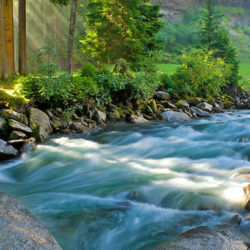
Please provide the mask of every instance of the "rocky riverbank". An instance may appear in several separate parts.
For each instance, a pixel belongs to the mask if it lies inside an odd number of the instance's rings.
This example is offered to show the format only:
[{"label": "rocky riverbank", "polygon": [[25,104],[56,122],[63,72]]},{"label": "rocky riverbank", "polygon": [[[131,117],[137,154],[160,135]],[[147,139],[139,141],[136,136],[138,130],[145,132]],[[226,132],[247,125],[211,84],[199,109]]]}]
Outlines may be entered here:
[{"label": "rocky riverbank", "polygon": [[114,104],[110,103],[100,109],[96,105],[92,105],[88,103],[83,103],[81,111],[77,112],[69,119],[60,115],[57,110],[49,109],[45,109],[28,105],[20,110],[15,111],[7,106],[10,104],[0,100],[0,161],[12,158],[36,148],[36,143],[43,143],[48,140],[51,134],[56,133],[66,134],[75,133],[88,133],[98,126],[103,126],[108,123],[121,122],[129,122],[135,124],[142,124],[157,120],[163,120],[173,122],[188,121],[200,117],[210,117],[212,113],[223,112],[224,109],[250,109],[250,96],[243,92],[235,99],[226,95],[215,100],[213,99],[206,100],[201,98],[194,98],[187,100],[181,100],[176,97],[174,93],[170,93],[159,91],[155,93],[154,97],[146,101],[137,100]]}]

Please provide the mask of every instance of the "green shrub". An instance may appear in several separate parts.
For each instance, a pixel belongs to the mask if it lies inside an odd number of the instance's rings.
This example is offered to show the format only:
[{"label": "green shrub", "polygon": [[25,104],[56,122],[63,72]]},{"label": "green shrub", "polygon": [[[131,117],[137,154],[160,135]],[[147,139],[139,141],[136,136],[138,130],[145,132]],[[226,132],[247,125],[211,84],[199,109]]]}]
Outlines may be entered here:
[{"label": "green shrub", "polygon": [[80,100],[83,100],[89,97],[89,96],[93,96],[94,97],[98,95],[99,91],[96,80],[90,77],[85,77],[77,76],[73,78],[73,87],[71,95],[73,101],[76,102]]},{"label": "green shrub", "polygon": [[73,88],[72,80],[72,76],[65,72],[60,72],[55,75],[51,76],[39,74],[37,75],[30,75],[21,77],[16,80],[16,84],[15,89],[26,97],[29,98],[33,97],[37,101],[41,103],[45,103],[50,100],[52,105],[58,105],[56,104],[62,105],[62,104],[66,105],[70,98],[71,92]]},{"label": "green shrub", "polygon": [[153,96],[153,95],[157,89],[158,87],[159,89],[160,83],[156,75],[141,71],[142,72],[137,72],[135,73],[133,78],[131,78],[128,86],[127,87],[129,91],[129,95],[133,98],[139,98],[146,99]]},{"label": "green shrub", "polygon": [[112,100],[112,96],[116,93],[126,88],[127,80],[127,76],[123,76],[119,74],[112,73],[109,71],[104,69],[99,72],[97,76],[97,82],[100,94],[101,94],[98,98],[99,102],[103,102],[107,101],[111,102]]},{"label": "green shrub", "polygon": [[176,89],[176,85],[171,76],[170,76],[166,73],[164,73],[160,75],[160,79],[161,85],[167,89],[168,91],[172,91],[175,87]]},{"label": "green shrub", "polygon": [[83,77],[89,77],[95,79],[97,74],[97,69],[95,65],[91,63],[86,62],[82,67],[80,70],[80,75]]},{"label": "green shrub", "polygon": [[222,86],[226,85],[226,79],[231,73],[230,65],[225,64],[223,60],[219,58],[214,58],[212,52],[206,54],[203,52],[197,52],[190,55],[184,55],[183,58],[182,66],[178,68],[176,73],[173,75],[173,79],[176,83],[176,91],[183,96],[202,96],[200,97],[216,96],[221,90]]}]

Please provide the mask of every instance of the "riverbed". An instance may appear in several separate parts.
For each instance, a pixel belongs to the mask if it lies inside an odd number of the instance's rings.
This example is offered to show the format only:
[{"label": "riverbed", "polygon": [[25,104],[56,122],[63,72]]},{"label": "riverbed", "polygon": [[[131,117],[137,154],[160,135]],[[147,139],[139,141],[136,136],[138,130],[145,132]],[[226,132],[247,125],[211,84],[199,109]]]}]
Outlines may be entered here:
[{"label": "riverbed", "polygon": [[[246,213],[241,207],[243,196],[243,187],[249,183],[250,165],[250,111],[237,111],[214,115],[210,118],[195,120],[191,122],[181,123],[155,122],[138,126],[123,123],[112,125],[91,135],[79,135],[54,137],[47,144],[39,146],[37,150],[19,159],[0,164],[0,191],[18,196],[32,213],[39,217],[43,223],[51,232],[63,249],[70,250],[146,250],[152,249],[175,238],[182,232],[196,226],[207,225],[213,228],[232,230],[243,240],[250,236],[250,222],[244,219]],[[228,222],[236,214],[243,216],[240,226],[234,227]]]}]

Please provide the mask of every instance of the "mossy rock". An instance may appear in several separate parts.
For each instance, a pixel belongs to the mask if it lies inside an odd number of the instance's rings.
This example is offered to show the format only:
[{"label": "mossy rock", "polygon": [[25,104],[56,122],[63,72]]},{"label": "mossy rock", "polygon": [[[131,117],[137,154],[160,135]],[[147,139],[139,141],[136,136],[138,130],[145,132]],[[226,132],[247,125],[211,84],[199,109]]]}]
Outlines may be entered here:
[{"label": "mossy rock", "polygon": [[147,104],[149,104],[146,106],[149,106],[153,112],[153,113],[157,113],[158,109],[156,102],[154,99],[150,99]]},{"label": "mossy rock", "polygon": [[179,100],[176,104],[177,107],[180,108],[189,108],[189,104],[185,101],[183,100]]},{"label": "mossy rock", "polygon": [[224,101],[223,104],[225,109],[230,109],[233,105],[233,103],[231,101],[227,100],[228,101]]},{"label": "mossy rock", "polygon": [[5,92],[7,91],[0,89],[0,101],[4,101],[8,103],[10,108],[14,108],[14,109],[21,105],[23,105],[27,103],[27,100],[23,97],[19,97],[13,96]]},{"label": "mossy rock", "polygon": [[8,132],[8,125],[6,120],[0,116],[0,137],[6,137],[6,136]]}]

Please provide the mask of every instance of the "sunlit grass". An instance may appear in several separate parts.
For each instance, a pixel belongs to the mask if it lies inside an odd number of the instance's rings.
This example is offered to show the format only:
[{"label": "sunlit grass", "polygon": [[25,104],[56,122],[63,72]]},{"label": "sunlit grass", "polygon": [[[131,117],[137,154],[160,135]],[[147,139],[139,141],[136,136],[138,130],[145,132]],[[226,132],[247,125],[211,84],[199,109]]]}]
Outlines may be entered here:
[{"label": "sunlit grass", "polygon": [[177,64],[158,64],[157,67],[159,71],[159,72],[164,73],[170,74],[170,75],[174,73],[179,65]]}]

